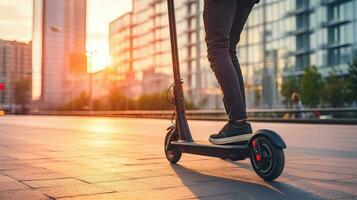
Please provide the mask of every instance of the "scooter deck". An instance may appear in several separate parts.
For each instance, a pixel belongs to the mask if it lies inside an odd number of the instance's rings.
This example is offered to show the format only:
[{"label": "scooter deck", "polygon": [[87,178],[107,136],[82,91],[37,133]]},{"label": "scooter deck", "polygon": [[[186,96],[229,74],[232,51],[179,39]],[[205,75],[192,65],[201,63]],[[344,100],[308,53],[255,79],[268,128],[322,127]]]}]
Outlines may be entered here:
[{"label": "scooter deck", "polygon": [[201,155],[221,158],[226,159],[242,160],[248,157],[250,152],[250,149],[248,145],[218,145],[201,143],[193,142],[179,141],[175,141],[171,143],[172,145],[178,147],[181,152],[186,153]]}]

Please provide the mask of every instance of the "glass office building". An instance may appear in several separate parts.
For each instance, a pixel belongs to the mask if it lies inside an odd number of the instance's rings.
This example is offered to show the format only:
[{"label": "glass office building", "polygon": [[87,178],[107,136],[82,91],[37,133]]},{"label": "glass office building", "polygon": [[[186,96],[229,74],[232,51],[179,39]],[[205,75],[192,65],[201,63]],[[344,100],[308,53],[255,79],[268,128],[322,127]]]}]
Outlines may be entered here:
[{"label": "glass office building", "polygon": [[132,13],[130,12],[121,16],[112,22],[110,24],[110,35],[109,39],[110,43],[110,52],[112,60],[112,65],[114,68],[114,74],[110,77],[112,77],[110,81],[112,86],[120,86],[121,90],[128,96],[132,96],[131,92],[131,88],[130,86],[133,79],[132,78],[133,71],[132,64],[132,53],[133,55],[132,46],[133,41],[132,38]]},{"label": "glass office building", "polygon": [[81,91],[85,90],[83,82],[87,71],[85,50],[86,40],[86,0],[78,0],[74,1],[70,0],[55,1],[49,0],[33,0],[33,35],[32,56],[33,68],[32,99],[38,103],[39,108],[48,109],[55,109],[70,100],[76,97]]},{"label": "glass office building", "polygon": [[[341,76],[346,75],[348,64],[356,53],[357,45],[357,15],[357,0],[262,0],[254,8],[242,33],[238,50],[238,54],[245,80],[247,96],[247,108],[275,108],[282,107],[282,99],[280,95],[281,86],[285,78],[291,76],[301,76],[305,67],[315,65],[325,77],[333,69],[341,70]],[[153,84],[150,91],[145,90],[143,86],[137,86],[136,94],[158,91],[162,90],[169,86],[168,77],[161,74],[172,75],[166,0],[133,0],[132,21],[132,65],[133,79],[137,81],[137,85],[148,76],[159,75],[155,78],[149,78],[157,83],[161,80],[163,84]],[[181,0],[175,1],[180,59],[186,97],[202,108],[216,109],[222,107],[222,96],[217,82],[207,60],[206,47],[204,40],[205,36],[202,16],[204,0]],[[153,73],[144,73],[149,70]]]},{"label": "glass office building", "polygon": [[280,94],[281,85],[284,79],[289,76],[301,76],[305,67],[313,65],[317,67],[323,76],[327,76],[332,69],[336,69],[340,70],[343,77],[347,72],[347,67],[356,53],[357,38],[355,33],[357,32],[357,14],[355,11],[357,8],[357,0],[352,0],[266,0],[255,6],[242,35],[239,52],[244,73],[248,95],[247,100],[249,107],[260,107],[269,108],[282,106]]}]

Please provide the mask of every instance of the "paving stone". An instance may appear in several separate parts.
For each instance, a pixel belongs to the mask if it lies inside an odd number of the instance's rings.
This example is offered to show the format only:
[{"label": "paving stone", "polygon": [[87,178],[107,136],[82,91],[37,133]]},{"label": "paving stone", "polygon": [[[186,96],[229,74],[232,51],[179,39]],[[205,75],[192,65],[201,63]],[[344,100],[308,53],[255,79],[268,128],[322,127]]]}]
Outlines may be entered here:
[{"label": "paving stone", "polygon": [[157,172],[150,170],[146,170],[142,171],[138,171],[128,172],[119,173],[127,177],[134,178],[144,178],[153,177],[164,176],[164,175],[158,172]]},{"label": "paving stone", "polygon": [[100,160],[107,161],[116,162],[116,163],[124,165],[132,165],[139,164],[148,163],[144,160],[140,160],[128,158],[120,157],[121,158],[117,157],[113,157],[115,158],[105,158]]},{"label": "paving stone", "polygon": [[189,188],[185,187],[180,187],[176,188],[172,188],[155,190],[146,190],[136,191],[122,192],[137,199],[144,200],[159,200],[178,199],[193,198],[196,196],[195,195]]},{"label": "paving stone", "polygon": [[325,189],[329,189],[330,188],[334,190],[336,190],[340,192],[347,193],[353,195],[357,195],[357,190],[355,186],[356,185],[349,184],[345,184],[339,181],[320,181],[318,182],[314,182],[314,184],[318,187]]},{"label": "paving stone", "polygon": [[137,180],[145,184],[152,186],[152,188],[165,188],[176,187],[185,186],[187,187],[199,184],[199,183],[186,179],[181,179],[180,177],[172,176],[159,176],[161,177],[156,177],[137,179]]},{"label": "paving stone", "polygon": [[[26,117],[17,116],[10,120],[12,124],[6,124],[7,117],[0,119],[1,128],[0,137],[0,191],[0,199],[48,199],[45,194],[58,199],[133,199],[218,199],[263,199],[267,200],[290,199],[356,199],[357,173],[357,157],[352,154],[356,149],[353,144],[356,139],[355,127],[343,126],[343,133],[340,126],[308,125],[284,124],[254,123],[255,128],[271,128],[282,133],[288,145],[286,152],[286,166],[282,176],[273,182],[264,182],[252,169],[249,159],[237,162],[194,155],[184,154],[177,165],[172,165],[166,160],[162,147],[167,121],[139,119],[127,119],[113,118],[41,117],[35,120],[36,116]],[[192,131],[207,133],[219,129],[224,122],[207,122],[193,121]],[[315,137],[319,135],[319,143],[315,144],[306,140]],[[208,135],[195,134],[198,140],[207,139]],[[304,143],[295,142],[302,140],[306,141]],[[29,189],[29,185],[37,190]],[[100,126],[93,126],[99,122]],[[20,123],[27,123],[26,127]],[[299,128],[299,132],[293,131]],[[348,147],[343,145],[349,143]],[[321,131],[322,126],[325,131]]]},{"label": "paving stone", "polygon": [[11,182],[16,181],[16,180],[4,175],[0,174],[0,183],[9,182]]},{"label": "paving stone", "polygon": [[37,174],[27,173],[22,173],[12,174],[11,177],[15,179],[24,181],[33,180],[42,180],[55,179],[68,178],[69,176],[58,173],[52,172],[48,172],[50,173],[41,173]]},{"label": "paving stone", "polygon": [[33,190],[9,190],[5,191],[0,191],[0,199],[3,200],[50,200],[50,198],[37,191]]},{"label": "paving stone", "polygon": [[[8,160],[14,160],[9,157],[10,156],[0,155],[0,156],[0,161],[2,162],[6,162]],[[2,149],[0,146],[0,151]]]},{"label": "paving stone", "polygon": [[133,180],[129,180],[117,181],[109,182],[94,184],[102,187],[109,188],[119,192],[126,191],[137,191],[144,190],[153,189],[153,186],[146,184],[141,182],[136,179],[131,179]]},{"label": "paving stone", "polygon": [[291,170],[284,172],[287,174],[302,178],[312,179],[317,180],[343,180],[350,179],[355,177],[354,175],[350,175],[335,173],[319,172],[315,171],[299,170]]},{"label": "paving stone", "polygon": [[168,165],[159,165],[153,164],[155,165],[129,165],[120,167],[102,168],[101,170],[105,172],[114,173],[132,172],[137,171],[151,170],[158,169],[162,169],[168,167]]},{"label": "paving stone", "polygon": [[43,180],[25,181],[23,182],[33,188],[37,188],[50,187],[57,186],[74,185],[79,185],[83,183],[82,181],[72,178],[68,178],[64,179],[60,179],[44,180]]},{"label": "paving stone", "polygon": [[114,192],[114,190],[96,186],[84,183],[82,184],[71,185],[63,186],[57,186],[55,187],[41,188],[37,190],[49,196],[55,198],[67,197],[71,197],[83,195],[99,194],[104,193]]},{"label": "paving stone", "polygon": [[303,180],[299,180],[291,182],[289,184],[302,190],[308,193],[313,194],[324,199],[337,199],[350,197],[354,195],[353,193],[357,192],[356,190],[355,192],[355,187],[351,188],[352,187],[343,187],[336,185],[332,184],[328,184],[319,182],[320,181],[301,179]]},{"label": "paving stone", "polygon": [[187,198],[187,200],[225,200],[240,199],[240,197],[236,195],[238,194],[232,193],[228,194],[224,194],[211,196],[206,197],[192,198]]},{"label": "paving stone", "polygon": [[100,194],[92,195],[78,196],[76,197],[62,198],[59,200],[134,200],[134,198],[127,195],[116,192],[112,193]]},{"label": "paving stone", "polygon": [[213,176],[217,178],[225,179],[238,180],[245,180],[254,181],[260,183],[262,182],[262,179],[258,176],[252,170],[238,167],[233,167],[222,170],[217,170],[211,171],[207,173],[206,172],[207,176]]},{"label": "paving stone", "polygon": [[33,159],[40,159],[45,157],[37,155],[36,154],[28,153],[11,153],[13,154],[9,154],[9,156],[20,160]]},{"label": "paving stone", "polygon": [[350,196],[352,197],[340,198],[337,200],[356,200],[357,198],[357,196]]},{"label": "paving stone", "polygon": [[124,180],[133,179],[125,175],[121,174],[115,174],[107,173],[105,174],[92,174],[76,176],[77,179],[90,183],[110,182],[115,181]]},{"label": "paving stone", "polygon": [[[300,165],[295,163],[291,163],[284,166],[287,168],[296,169],[313,171],[331,173],[335,173],[347,175],[356,175],[357,173],[357,168],[353,166],[349,167],[340,167],[328,165],[314,164],[313,163]],[[357,166],[357,161],[356,164]]]},{"label": "paving stone", "polygon": [[96,169],[109,168],[118,167],[122,167],[123,165],[116,163],[109,162],[93,161],[85,161],[77,160],[73,162],[75,162],[75,163],[83,165],[87,167],[93,168]]},{"label": "paving stone", "polygon": [[353,184],[353,185],[357,185],[357,178],[352,178],[352,179],[338,180],[344,183]]},{"label": "paving stone", "polygon": [[0,166],[0,171],[11,170],[21,169],[25,169],[29,167],[31,165],[20,163],[22,164],[16,163],[17,164],[6,163],[2,163]]},{"label": "paving stone", "polygon": [[[210,171],[222,169],[224,168],[225,169],[234,166],[233,164],[223,161],[220,159],[214,158],[214,160],[197,161],[191,162],[193,161],[188,162],[180,163],[183,167],[193,170],[200,171],[206,171],[204,172]],[[219,165],[216,164],[219,163]]]},{"label": "paving stone", "polygon": [[52,172],[48,170],[48,169],[36,167],[27,167],[23,169],[10,170],[2,171],[1,173],[5,174],[11,177],[15,177],[20,175],[27,174],[29,175],[34,174],[48,173]]},{"label": "paving stone", "polygon": [[208,186],[207,188],[207,185],[202,185],[188,186],[169,188],[149,190],[140,191],[124,192],[127,194],[135,197],[141,199],[178,199],[197,198],[201,199],[200,198],[212,196],[217,195],[215,196],[232,193],[235,189],[231,187],[230,187],[223,189],[220,187],[216,187],[223,183],[216,183],[218,184]]},{"label": "paving stone", "polygon": [[23,160],[23,163],[30,164],[30,165],[44,163],[52,163],[54,162],[55,163],[60,161],[54,159],[48,158],[43,158],[41,159],[35,159]]},{"label": "paving stone", "polygon": [[98,173],[101,171],[96,169],[73,163],[64,162],[62,163],[42,163],[38,165],[40,166],[47,169],[51,172],[56,172],[61,173],[67,175],[71,175],[71,176],[84,174],[93,173]]},{"label": "paving stone", "polygon": [[[244,194],[244,196],[256,195],[257,199],[259,199],[259,195],[264,198],[264,194],[274,195],[277,196],[275,192],[272,192],[273,190],[266,187],[262,185],[242,181],[222,180],[220,181],[212,182],[208,182],[204,184],[196,185],[191,187],[187,187],[195,194],[195,197],[204,197],[215,196],[225,194],[230,194],[236,192]],[[251,188],[251,190],[247,191],[246,188]]]},{"label": "paving stone", "polygon": [[29,189],[31,188],[26,185],[18,181],[13,181],[11,182],[0,182],[0,191],[13,190],[25,189]]}]

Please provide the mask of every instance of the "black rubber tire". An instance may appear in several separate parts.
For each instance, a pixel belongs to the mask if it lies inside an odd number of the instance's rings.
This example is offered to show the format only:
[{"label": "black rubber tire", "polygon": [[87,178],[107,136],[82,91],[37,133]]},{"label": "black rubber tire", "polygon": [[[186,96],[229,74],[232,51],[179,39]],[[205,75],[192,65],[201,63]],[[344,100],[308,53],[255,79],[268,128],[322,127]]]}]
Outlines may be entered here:
[{"label": "black rubber tire", "polygon": [[180,159],[182,155],[182,152],[177,148],[173,147],[169,145],[172,141],[177,141],[179,140],[179,136],[177,131],[175,130],[169,130],[165,138],[164,148],[166,157],[168,161],[174,164],[178,162]]},{"label": "black rubber tire", "polygon": [[280,176],[283,171],[285,163],[285,158],[283,149],[276,146],[272,144],[272,142],[267,138],[263,136],[257,138],[259,141],[261,147],[264,143],[268,149],[269,147],[272,154],[272,162],[271,167],[269,167],[267,172],[262,172],[257,166],[254,162],[256,162],[254,154],[252,152],[251,158],[250,158],[252,166],[254,170],[258,175],[259,176],[266,181],[272,181]]}]

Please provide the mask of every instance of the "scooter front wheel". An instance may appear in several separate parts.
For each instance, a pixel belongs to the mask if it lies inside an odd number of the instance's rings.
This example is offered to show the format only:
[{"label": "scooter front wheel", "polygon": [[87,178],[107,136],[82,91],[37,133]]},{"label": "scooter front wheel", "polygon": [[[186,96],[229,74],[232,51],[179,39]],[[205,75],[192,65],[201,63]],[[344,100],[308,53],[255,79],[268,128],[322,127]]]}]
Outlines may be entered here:
[{"label": "scooter front wheel", "polygon": [[179,135],[176,129],[170,129],[167,134],[165,138],[164,148],[166,157],[168,161],[174,164],[178,162],[180,160],[182,153],[177,147],[175,147],[172,145],[171,144],[172,141],[178,141],[179,139]]},{"label": "scooter front wheel", "polygon": [[[261,136],[254,139],[251,144],[252,148],[251,158],[251,163],[256,173],[263,179],[267,181],[271,181],[275,179],[280,176],[284,168],[285,162],[284,150],[272,144],[272,143],[267,137]],[[255,148],[258,151],[254,151]]]}]

